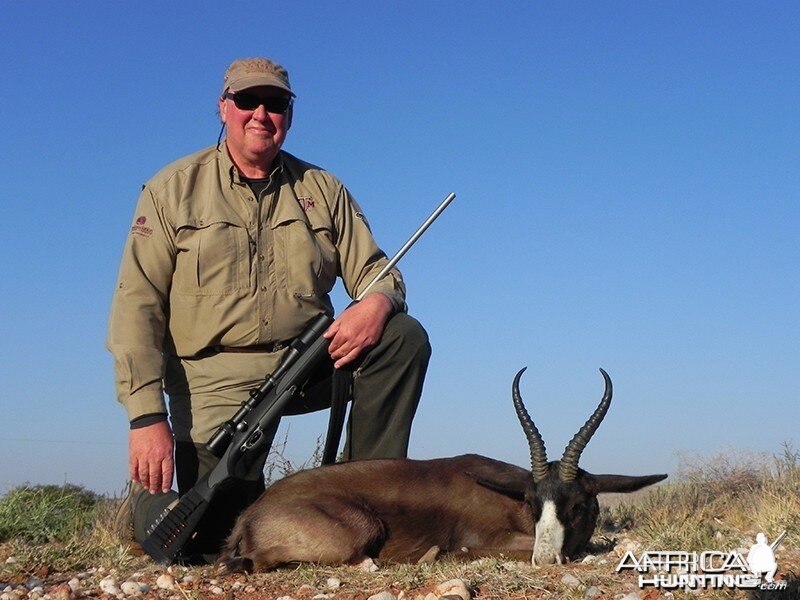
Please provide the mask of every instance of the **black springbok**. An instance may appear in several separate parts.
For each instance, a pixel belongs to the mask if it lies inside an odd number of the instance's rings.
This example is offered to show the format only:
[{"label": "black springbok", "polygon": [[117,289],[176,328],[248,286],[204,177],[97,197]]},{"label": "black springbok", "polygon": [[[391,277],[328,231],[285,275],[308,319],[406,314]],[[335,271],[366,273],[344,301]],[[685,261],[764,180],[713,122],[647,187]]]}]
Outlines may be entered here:
[{"label": "black springbok", "polygon": [[369,558],[398,562],[414,562],[434,551],[460,553],[472,556],[523,556],[535,565],[561,563],[575,558],[584,550],[596,526],[599,510],[597,495],[604,492],[631,492],[665,479],[668,475],[631,476],[590,474],[578,467],[580,456],[606,414],[612,398],[611,378],[601,369],[605,382],[605,393],[595,412],[568,444],[560,461],[548,462],[542,437],[525,409],[518,388],[524,368],[515,377],[512,388],[513,403],[530,447],[531,471],[477,454],[430,460],[386,459],[347,462],[299,472],[274,483],[239,517],[220,558],[223,570],[266,569],[288,563],[357,564]]}]

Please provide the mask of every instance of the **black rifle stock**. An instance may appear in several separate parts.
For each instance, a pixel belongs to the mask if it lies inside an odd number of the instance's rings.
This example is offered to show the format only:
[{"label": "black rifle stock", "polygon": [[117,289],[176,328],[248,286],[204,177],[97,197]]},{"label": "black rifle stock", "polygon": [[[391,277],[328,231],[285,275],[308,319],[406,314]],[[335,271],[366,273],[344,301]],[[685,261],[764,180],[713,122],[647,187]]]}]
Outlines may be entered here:
[{"label": "black rifle stock", "polygon": [[[277,369],[266,377],[261,385],[250,392],[250,397],[230,420],[220,426],[207,444],[208,449],[221,459],[219,463],[196,483],[193,488],[183,495],[174,507],[166,511],[148,530],[148,535],[141,546],[154,560],[168,565],[192,537],[199,522],[217,491],[227,480],[242,476],[251,462],[265,453],[267,441],[263,433],[279,418],[297,390],[328,354],[329,341],[321,336],[334,321],[330,316],[323,314],[313,319],[292,343]],[[355,300],[360,301],[368,292],[372,285],[385,276],[455,197],[452,193],[447,197]]]}]

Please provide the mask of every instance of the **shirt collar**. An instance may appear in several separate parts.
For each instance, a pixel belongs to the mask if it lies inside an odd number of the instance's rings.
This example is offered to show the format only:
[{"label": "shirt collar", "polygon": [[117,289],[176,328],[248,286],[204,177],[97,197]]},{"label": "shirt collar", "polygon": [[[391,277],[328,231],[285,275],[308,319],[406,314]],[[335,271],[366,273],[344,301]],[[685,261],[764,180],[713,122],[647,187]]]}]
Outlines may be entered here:
[{"label": "shirt collar", "polygon": [[[217,148],[220,155],[220,168],[232,187],[235,184],[245,185],[238,170],[231,159],[225,140]],[[276,180],[283,173],[284,163],[283,151],[281,149],[273,162],[273,169],[270,174],[270,180]]]}]

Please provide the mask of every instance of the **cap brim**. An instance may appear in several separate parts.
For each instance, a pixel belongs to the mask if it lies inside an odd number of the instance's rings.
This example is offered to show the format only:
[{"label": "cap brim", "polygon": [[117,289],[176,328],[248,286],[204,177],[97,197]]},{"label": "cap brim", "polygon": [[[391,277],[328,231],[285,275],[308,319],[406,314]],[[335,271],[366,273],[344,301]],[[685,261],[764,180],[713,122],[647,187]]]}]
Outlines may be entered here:
[{"label": "cap brim", "polygon": [[275,87],[283,90],[293,97],[297,95],[283,82],[279,78],[271,77],[261,74],[239,78],[228,87],[232,92],[237,92],[254,87],[266,86]]}]

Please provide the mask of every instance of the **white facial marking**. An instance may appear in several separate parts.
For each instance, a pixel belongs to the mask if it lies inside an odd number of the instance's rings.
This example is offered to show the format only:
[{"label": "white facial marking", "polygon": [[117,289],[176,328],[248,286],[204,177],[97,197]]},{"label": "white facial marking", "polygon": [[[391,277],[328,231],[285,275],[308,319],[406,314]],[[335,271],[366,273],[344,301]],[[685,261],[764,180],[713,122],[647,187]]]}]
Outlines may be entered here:
[{"label": "white facial marking", "polygon": [[561,556],[564,539],[564,525],[558,521],[555,503],[551,500],[546,500],[543,505],[541,516],[535,526],[535,537],[532,561],[533,566],[557,563],[561,564],[562,560]]}]

